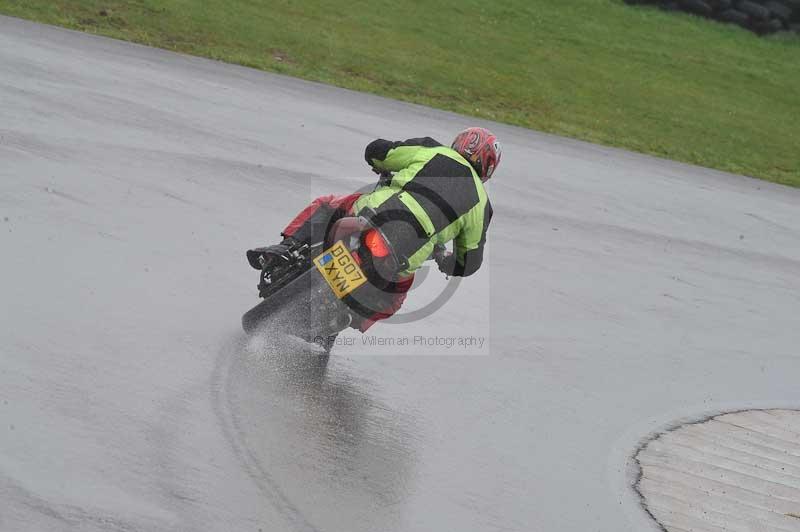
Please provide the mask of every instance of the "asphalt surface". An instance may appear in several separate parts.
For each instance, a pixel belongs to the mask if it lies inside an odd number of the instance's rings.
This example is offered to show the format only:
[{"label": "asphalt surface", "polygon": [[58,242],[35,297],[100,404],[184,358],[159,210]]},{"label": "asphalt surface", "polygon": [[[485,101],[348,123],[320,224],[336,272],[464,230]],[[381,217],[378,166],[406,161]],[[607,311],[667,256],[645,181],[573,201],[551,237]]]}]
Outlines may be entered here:
[{"label": "asphalt surface", "polygon": [[[369,356],[369,349],[337,347],[326,370],[258,338],[244,339],[238,319],[256,300],[254,274],[244,262],[244,249],[274,240],[285,221],[317,194],[347,191],[372,179],[362,158],[364,144],[379,136],[400,139],[428,134],[445,142],[474,119],[196,58],[0,17],[0,530],[216,531],[645,530],[653,526],[634,492],[630,457],[649,435],[670,423],[735,408],[800,406],[797,379],[800,331],[800,190],[490,123],[505,147],[502,165],[488,187],[495,214],[489,236],[487,268],[465,282],[442,309],[420,322],[375,326],[388,337],[488,331],[487,348],[468,356],[442,347],[398,346],[390,356]],[[445,281],[433,275],[412,299],[429,298]]]}]

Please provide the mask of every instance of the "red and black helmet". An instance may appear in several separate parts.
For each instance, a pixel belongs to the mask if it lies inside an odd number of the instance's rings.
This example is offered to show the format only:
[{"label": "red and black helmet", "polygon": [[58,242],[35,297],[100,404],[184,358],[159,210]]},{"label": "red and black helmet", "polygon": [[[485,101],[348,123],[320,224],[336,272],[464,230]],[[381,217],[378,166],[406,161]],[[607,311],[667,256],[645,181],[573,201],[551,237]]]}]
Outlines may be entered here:
[{"label": "red and black helmet", "polygon": [[500,162],[501,154],[501,147],[495,135],[485,128],[477,127],[471,127],[459,133],[454,140],[451,147],[469,161],[484,182],[489,179]]}]

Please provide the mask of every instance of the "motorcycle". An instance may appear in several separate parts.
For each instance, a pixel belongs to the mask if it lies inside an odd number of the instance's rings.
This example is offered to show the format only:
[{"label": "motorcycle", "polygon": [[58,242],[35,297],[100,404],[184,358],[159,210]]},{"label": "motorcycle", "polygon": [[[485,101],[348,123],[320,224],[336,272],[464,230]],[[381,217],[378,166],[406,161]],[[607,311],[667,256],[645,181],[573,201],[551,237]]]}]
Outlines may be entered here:
[{"label": "motorcycle", "polygon": [[[288,249],[283,260],[276,264],[262,260],[258,289],[262,301],[243,315],[242,324],[244,331],[251,335],[266,327],[277,328],[284,334],[292,335],[319,347],[325,355],[329,354],[339,333],[348,327],[384,308],[389,294],[386,289],[398,273],[407,268],[407,262],[397,254],[382,230],[371,223],[369,216],[347,216],[336,221],[330,228],[322,242],[294,242]],[[437,245],[431,258],[440,258],[446,253],[443,245]]]}]

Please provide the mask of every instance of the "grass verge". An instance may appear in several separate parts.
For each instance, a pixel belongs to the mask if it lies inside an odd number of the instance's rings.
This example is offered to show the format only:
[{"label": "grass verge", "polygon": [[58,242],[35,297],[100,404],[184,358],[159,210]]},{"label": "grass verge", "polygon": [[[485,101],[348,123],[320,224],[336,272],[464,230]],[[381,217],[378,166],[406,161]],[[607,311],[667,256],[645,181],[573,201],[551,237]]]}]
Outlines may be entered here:
[{"label": "grass verge", "polygon": [[595,142],[597,142],[800,187],[800,40],[797,36],[760,38],[739,28],[684,15],[627,6],[619,0],[511,0],[493,4],[476,0],[441,0],[435,4],[421,0],[342,0],[338,2],[311,0],[0,0],[0,13],[236,63]]}]

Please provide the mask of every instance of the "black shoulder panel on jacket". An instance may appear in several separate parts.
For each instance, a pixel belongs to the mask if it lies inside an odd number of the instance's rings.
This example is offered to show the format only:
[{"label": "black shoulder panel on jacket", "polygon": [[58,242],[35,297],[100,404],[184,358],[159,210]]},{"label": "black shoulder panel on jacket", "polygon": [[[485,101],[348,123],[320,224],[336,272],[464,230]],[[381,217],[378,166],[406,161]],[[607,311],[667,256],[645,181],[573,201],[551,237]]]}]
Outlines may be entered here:
[{"label": "black shoulder panel on jacket", "polygon": [[479,196],[470,169],[466,166],[446,156],[437,154],[404,187],[417,201],[429,216],[436,232],[440,232],[479,203]]},{"label": "black shoulder panel on jacket", "polygon": [[365,160],[371,167],[373,159],[383,161],[386,157],[388,153],[397,143],[382,139],[376,139],[367,145],[365,152]]},{"label": "black shoulder panel on jacket", "polygon": [[420,138],[414,138],[403,141],[391,141],[384,139],[377,139],[368,144],[365,150],[365,159],[367,163],[371,165],[373,160],[383,161],[391,149],[402,146],[418,146],[428,148],[432,148],[442,146],[440,143],[430,137],[422,137]]},{"label": "black shoulder panel on jacket", "polygon": [[398,143],[397,142],[397,146],[419,146],[427,148],[433,148],[442,146],[442,144],[430,137],[423,137],[421,138],[416,138],[408,139],[402,142]]}]

